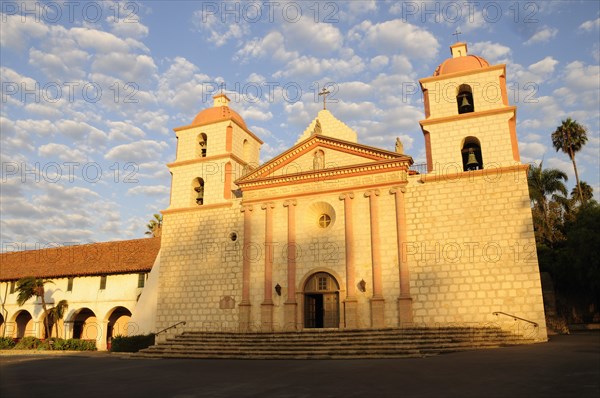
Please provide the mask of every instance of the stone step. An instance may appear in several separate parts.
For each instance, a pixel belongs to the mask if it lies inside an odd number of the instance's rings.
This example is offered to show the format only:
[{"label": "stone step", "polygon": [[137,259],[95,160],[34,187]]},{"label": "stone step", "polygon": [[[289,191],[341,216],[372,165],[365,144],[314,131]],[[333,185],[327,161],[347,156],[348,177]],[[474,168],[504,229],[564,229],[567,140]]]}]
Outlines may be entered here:
[{"label": "stone step", "polygon": [[164,343],[147,348],[134,355],[135,357],[158,358],[206,358],[275,359],[318,359],[391,358],[423,357],[443,353],[532,343],[533,341],[519,337],[498,328],[438,328],[432,329],[413,328],[407,329],[345,330],[326,330],[294,332],[255,333],[207,332],[199,331],[187,332],[169,339]]}]

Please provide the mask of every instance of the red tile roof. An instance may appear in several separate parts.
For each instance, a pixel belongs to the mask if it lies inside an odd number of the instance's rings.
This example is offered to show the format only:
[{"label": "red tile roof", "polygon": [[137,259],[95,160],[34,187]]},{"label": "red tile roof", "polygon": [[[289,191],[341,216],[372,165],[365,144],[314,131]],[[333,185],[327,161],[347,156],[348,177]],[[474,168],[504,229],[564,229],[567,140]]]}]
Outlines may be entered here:
[{"label": "red tile roof", "polygon": [[160,238],[147,238],[132,240],[107,242],[69,246],[63,246],[55,248],[14,252],[0,254],[0,281],[10,281],[29,276],[48,278],[133,273],[150,271],[158,254],[160,247]]}]

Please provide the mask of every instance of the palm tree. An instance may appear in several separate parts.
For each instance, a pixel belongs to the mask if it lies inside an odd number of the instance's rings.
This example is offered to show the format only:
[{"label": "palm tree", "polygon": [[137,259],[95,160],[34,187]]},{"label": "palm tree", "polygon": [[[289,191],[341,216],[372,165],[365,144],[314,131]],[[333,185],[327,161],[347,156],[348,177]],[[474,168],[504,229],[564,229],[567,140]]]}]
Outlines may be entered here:
[{"label": "palm tree", "polygon": [[543,169],[543,162],[540,162],[539,166],[533,165],[529,168],[528,175],[528,182],[530,198],[534,209],[534,221],[541,236],[551,244],[554,242],[554,234],[555,226],[554,217],[550,218],[551,213],[554,214],[561,207],[568,211],[567,190],[563,182],[569,181],[565,173],[557,169]]},{"label": "palm tree", "polygon": [[154,219],[151,219],[147,225],[148,231],[145,232],[146,235],[151,235],[154,237],[159,237],[161,236],[163,219],[162,215],[158,214],[154,214]]},{"label": "palm tree", "polygon": [[54,307],[49,310],[48,316],[51,322],[55,325],[56,337],[59,337],[58,322],[63,319],[65,313],[68,308],[68,301],[63,299],[58,302]]},{"label": "palm tree", "polygon": [[565,119],[562,123],[552,134],[552,143],[557,152],[560,150],[568,155],[573,164],[579,196],[580,202],[583,203],[583,195],[581,190],[575,158],[575,153],[579,151],[587,141],[587,132],[586,128],[570,118]]},{"label": "palm tree", "polygon": [[[17,299],[17,303],[20,307],[32,297],[41,298],[43,313],[47,315],[47,311],[45,299],[45,290],[44,286],[49,283],[55,283],[50,280],[46,279],[31,277],[26,277],[18,280],[16,289],[18,293]],[[46,330],[46,336],[50,336],[49,325],[47,321],[45,326]]]},{"label": "palm tree", "polygon": [[[583,203],[582,201],[581,204],[585,204],[586,203],[593,198],[593,189],[589,184],[584,181],[581,181],[579,185],[574,187],[571,192],[571,197],[573,198],[578,197],[583,199]],[[581,193],[580,191],[581,188]]]}]

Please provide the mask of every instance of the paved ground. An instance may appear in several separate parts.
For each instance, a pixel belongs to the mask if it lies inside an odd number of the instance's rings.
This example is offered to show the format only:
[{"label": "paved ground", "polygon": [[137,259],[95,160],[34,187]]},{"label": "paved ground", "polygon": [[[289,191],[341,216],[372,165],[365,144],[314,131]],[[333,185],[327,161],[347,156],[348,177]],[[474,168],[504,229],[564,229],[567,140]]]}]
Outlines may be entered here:
[{"label": "paved ground", "polygon": [[456,353],[417,359],[380,360],[281,361],[257,360],[172,360],[124,359],[103,353],[87,355],[30,355],[0,356],[0,394],[1,398],[18,397],[100,397],[104,398],[163,397],[189,398],[198,397],[459,397],[600,397],[600,332],[553,337],[549,343],[516,347]]}]

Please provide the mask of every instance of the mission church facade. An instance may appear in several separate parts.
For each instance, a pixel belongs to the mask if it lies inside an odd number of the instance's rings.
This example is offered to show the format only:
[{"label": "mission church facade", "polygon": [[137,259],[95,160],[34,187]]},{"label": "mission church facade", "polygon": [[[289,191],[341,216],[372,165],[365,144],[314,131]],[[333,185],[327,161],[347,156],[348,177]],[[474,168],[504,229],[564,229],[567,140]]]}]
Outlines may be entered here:
[{"label": "mission church facade", "polygon": [[[226,94],[215,95],[213,107],[200,111],[190,125],[174,128],[177,139],[176,159],[167,165],[172,175],[170,206],[164,210],[160,251],[135,268],[103,265],[103,269],[140,272],[151,269],[148,286],[129,295],[139,295],[137,303],[124,303],[138,332],[158,331],[185,320],[185,330],[238,331],[286,331],[319,328],[357,329],[420,326],[482,326],[494,324],[531,337],[531,324],[536,323],[535,338],[543,342],[547,337],[544,309],[527,184],[527,165],[520,162],[516,131],[516,108],[508,103],[505,65],[490,65],[485,59],[468,54],[465,42],[451,45],[452,57],[441,63],[432,76],[420,80],[426,116],[420,123],[424,136],[427,161],[427,170],[412,171],[413,160],[398,141],[394,152],[359,144],[356,132],[323,108],[292,148],[259,166],[260,140],[230,106]],[[4,265],[0,279],[7,284],[28,266],[15,261],[15,274],[8,275]],[[108,336],[112,310],[100,309],[106,318],[99,326],[99,336]],[[17,307],[3,319],[16,319]],[[66,320],[71,323],[78,313],[76,309]],[[106,347],[105,337],[99,337],[99,347]],[[9,303],[17,298],[10,294]]]},{"label": "mission church facade", "polygon": [[386,327],[496,324],[515,329],[514,318],[493,316],[494,311],[511,314],[538,323],[537,338],[546,339],[544,311],[526,177],[527,166],[520,162],[516,131],[516,107],[508,104],[505,65],[490,66],[486,59],[468,54],[465,42],[451,45],[452,57],[443,62],[431,77],[421,79],[426,118],[419,123],[424,133],[428,170],[418,173],[411,170],[412,158],[404,153],[398,141],[395,153],[357,143],[357,133],[326,110],[321,110],[293,147],[258,167],[260,140],[230,106],[226,94],[215,95],[213,107],[200,111],[191,124],[174,129],[178,139],[176,160],[168,165],[172,174],[171,205],[164,211],[156,327],[160,329],[184,320],[188,329],[207,330],[274,331],[313,328],[381,328]]}]

